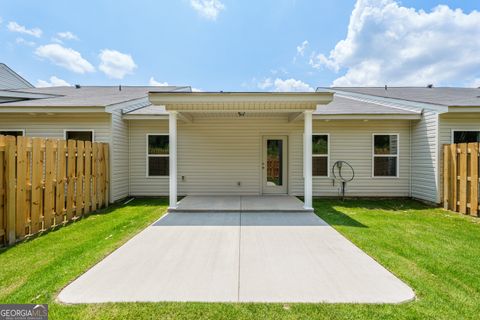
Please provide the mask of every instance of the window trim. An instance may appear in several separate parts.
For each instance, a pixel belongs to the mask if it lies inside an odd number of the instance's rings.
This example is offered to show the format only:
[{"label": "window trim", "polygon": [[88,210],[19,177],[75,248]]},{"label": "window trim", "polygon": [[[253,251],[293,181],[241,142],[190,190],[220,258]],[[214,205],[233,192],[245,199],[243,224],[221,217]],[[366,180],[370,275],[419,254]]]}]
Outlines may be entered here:
[{"label": "window trim", "polygon": [[475,129],[467,128],[464,128],[460,129],[451,129],[451,134],[450,143],[453,144],[454,144],[454,136],[455,132],[466,131],[476,131],[480,132],[480,128]]},{"label": "window trim", "polygon": [[153,179],[157,179],[159,178],[164,179],[169,177],[169,173],[168,175],[154,175],[156,176],[149,175],[149,158],[152,157],[170,157],[170,147],[169,150],[169,154],[153,154],[149,154],[149,146],[148,144],[149,140],[149,136],[165,136],[169,137],[169,134],[164,132],[160,132],[162,133],[146,133],[146,144],[145,148],[146,170],[146,178]]},{"label": "window trim", "polygon": [[[331,151],[330,144],[330,133],[312,133],[312,139],[314,135],[315,136],[319,136],[326,135],[327,137],[327,147],[328,151],[327,154],[314,154],[313,151],[313,145],[312,148],[312,158],[315,157],[327,157],[327,174],[328,175],[324,176],[313,175],[313,170],[312,171],[312,177],[315,178],[330,178],[330,149]],[[313,165],[312,164],[312,169],[313,169]]]},{"label": "window trim", "polygon": [[[400,178],[400,173],[399,175],[400,169],[400,134],[398,133],[383,133],[379,132],[381,133],[372,133],[371,146],[371,177],[375,179],[393,179]],[[393,155],[392,154],[384,155],[375,155],[375,149],[374,145],[375,141],[374,137],[378,135],[388,135],[392,136],[393,135],[397,137],[397,154]],[[375,157],[397,157],[396,175],[394,176],[375,176],[374,169],[375,169],[374,164]]]},{"label": "window trim", "polygon": [[25,129],[4,129],[0,128],[0,131],[7,132],[22,132],[22,136],[26,136]]},{"label": "window trim", "polygon": [[64,140],[67,140],[67,132],[71,131],[84,132],[91,132],[92,134],[92,143],[95,142],[95,130],[93,129],[74,129],[70,128],[68,129],[64,129],[64,132],[63,136]]}]

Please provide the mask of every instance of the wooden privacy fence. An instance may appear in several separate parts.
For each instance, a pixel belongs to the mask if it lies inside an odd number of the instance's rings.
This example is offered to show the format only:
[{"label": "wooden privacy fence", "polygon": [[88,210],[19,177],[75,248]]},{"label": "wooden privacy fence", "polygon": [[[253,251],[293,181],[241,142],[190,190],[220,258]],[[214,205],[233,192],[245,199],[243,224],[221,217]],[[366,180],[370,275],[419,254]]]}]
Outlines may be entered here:
[{"label": "wooden privacy fence", "polygon": [[479,152],[480,143],[463,143],[461,144],[454,144],[444,145],[443,154],[443,199],[445,208],[454,211],[475,216],[479,216]]},{"label": "wooden privacy fence", "polygon": [[0,241],[5,244],[12,244],[28,236],[75,219],[99,208],[108,206],[109,192],[109,149],[107,143],[95,143],[72,140],[56,140],[40,138],[0,136]]}]

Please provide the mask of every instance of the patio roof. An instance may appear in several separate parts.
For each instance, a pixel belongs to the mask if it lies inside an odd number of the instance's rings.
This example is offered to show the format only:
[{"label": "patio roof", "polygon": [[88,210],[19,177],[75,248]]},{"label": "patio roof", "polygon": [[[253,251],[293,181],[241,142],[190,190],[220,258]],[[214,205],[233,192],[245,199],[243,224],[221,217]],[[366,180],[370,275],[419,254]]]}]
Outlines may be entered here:
[{"label": "patio roof", "polygon": [[149,99],[153,105],[164,106],[166,111],[195,112],[240,112],[244,111],[255,112],[297,112],[309,110],[315,111],[318,105],[324,105],[330,103],[333,99],[333,93],[327,92],[277,92],[273,93],[269,92],[161,92],[151,91],[149,94]]}]

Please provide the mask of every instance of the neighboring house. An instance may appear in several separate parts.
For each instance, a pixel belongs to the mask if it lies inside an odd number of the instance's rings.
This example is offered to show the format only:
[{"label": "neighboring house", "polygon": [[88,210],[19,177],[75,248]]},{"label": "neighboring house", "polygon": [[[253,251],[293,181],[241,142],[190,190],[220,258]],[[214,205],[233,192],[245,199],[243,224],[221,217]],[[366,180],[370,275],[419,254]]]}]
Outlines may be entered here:
[{"label": "neighboring house", "polygon": [[109,142],[111,150],[111,202],[130,196],[171,196],[171,206],[175,206],[177,195],[234,195],[285,194],[304,196],[306,207],[311,207],[311,196],[338,196],[340,184],[332,182],[331,167],[339,159],[349,162],[355,170],[355,179],[347,185],[347,196],[412,197],[436,203],[440,203],[441,169],[441,145],[445,143],[479,140],[480,129],[480,89],[446,88],[320,88],[315,93],[213,93],[191,92],[190,87],[76,87],[33,88],[0,91],[0,100],[4,96],[17,100],[0,103],[0,133],[41,137],[79,139]]},{"label": "neighboring house", "polygon": [[30,88],[35,87],[5,64],[0,62],[0,90],[9,89]]}]

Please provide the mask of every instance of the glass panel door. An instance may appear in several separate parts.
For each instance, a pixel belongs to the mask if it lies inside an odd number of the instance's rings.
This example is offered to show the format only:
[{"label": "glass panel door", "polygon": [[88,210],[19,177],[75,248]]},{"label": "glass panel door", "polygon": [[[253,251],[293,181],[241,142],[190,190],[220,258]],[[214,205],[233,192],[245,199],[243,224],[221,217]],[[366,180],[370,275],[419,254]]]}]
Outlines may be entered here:
[{"label": "glass panel door", "polygon": [[263,178],[263,193],[268,194],[283,193],[287,193],[287,137],[285,136],[263,137],[263,158],[262,162]]},{"label": "glass panel door", "polygon": [[267,139],[267,185],[272,186],[281,186],[283,183],[282,161],[283,155],[283,140],[271,139]]}]

